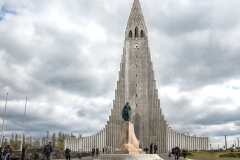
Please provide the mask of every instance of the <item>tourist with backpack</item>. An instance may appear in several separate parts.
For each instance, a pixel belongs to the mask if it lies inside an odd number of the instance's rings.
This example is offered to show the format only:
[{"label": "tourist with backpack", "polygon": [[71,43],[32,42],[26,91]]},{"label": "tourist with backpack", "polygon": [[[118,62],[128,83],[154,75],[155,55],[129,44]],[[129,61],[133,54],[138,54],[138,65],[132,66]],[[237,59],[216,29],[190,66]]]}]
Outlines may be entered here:
[{"label": "tourist with backpack", "polygon": [[92,158],[95,154],[95,148],[92,148]]},{"label": "tourist with backpack", "polygon": [[156,154],[157,150],[157,146],[155,142],[154,149],[154,154]]},{"label": "tourist with backpack", "polygon": [[24,160],[25,156],[25,147],[22,148],[22,153],[21,160]]},{"label": "tourist with backpack", "polygon": [[7,145],[7,151],[8,157],[7,155],[7,160],[10,160],[11,152],[12,154],[12,150],[10,146],[11,145]]},{"label": "tourist with backpack", "polygon": [[150,154],[153,154],[153,143],[151,143],[150,148]]},{"label": "tourist with backpack", "polygon": [[183,151],[184,160],[186,157],[187,152],[185,148]]},{"label": "tourist with backpack", "polygon": [[98,158],[99,153],[99,149],[97,147],[96,150],[96,154]]},{"label": "tourist with backpack", "polygon": [[66,160],[70,160],[71,159],[71,155],[70,154],[71,150],[68,148],[66,148],[65,153]]},{"label": "tourist with backpack", "polygon": [[180,152],[180,148],[177,146],[174,148],[175,160],[178,160],[179,158]]},{"label": "tourist with backpack", "polygon": [[9,150],[6,146],[3,151],[3,159],[1,160],[7,160],[8,156],[10,155],[10,151]]},{"label": "tourist with backpack", "polygon": [[50,144],[45,145],[44,149],[45,157],[46,155],[46,160],[51,160],[51,156],[52,150],[51,142],[48,143]]}]

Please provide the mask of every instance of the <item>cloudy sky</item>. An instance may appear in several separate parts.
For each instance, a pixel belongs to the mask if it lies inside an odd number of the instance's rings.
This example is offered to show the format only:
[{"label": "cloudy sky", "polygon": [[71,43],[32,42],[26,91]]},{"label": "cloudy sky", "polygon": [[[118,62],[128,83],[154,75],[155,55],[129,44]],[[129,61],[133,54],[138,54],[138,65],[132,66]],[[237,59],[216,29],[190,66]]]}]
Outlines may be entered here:
[{"label": "cloudy sky", "polygon": [[[26,96],[28,98],[26,116],[25,130],[26,136],[43,137],[47,131],[80,133],[86,136],[97,132],[104,127],[110,113],[115,90],[117,86],[118,74],[124,42],[124,35],[133,0],[73,0],[67,1],[59,0],[51,1],[43,0],[39,1],[23,0],[19,1],[11,0],[0,0],[0,119],[2,124],[6,96],[9,92],[5,121],[4,136],[21,133]],[[227,1],[223,0],[202,1],[182,0],[140,0],[148,31],[149,43],[161,106],[168,124],[179,133],[188,133],[200,136],[209,136],[214,149],[224,145],[224,135],[228,136],[228,146],[233,144],[235,139],[240,136],[240,2],[236,0]]]}]

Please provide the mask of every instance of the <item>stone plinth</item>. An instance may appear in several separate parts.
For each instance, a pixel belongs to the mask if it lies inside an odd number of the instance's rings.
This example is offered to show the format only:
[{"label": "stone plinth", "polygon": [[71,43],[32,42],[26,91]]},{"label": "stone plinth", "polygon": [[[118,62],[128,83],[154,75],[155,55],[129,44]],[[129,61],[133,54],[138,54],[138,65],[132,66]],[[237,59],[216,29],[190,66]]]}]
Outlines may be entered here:
[{"label": "stone plinth", "polygon": [[103,154],[99,156],[97,160],[164,160],[157,155],[157,154]]},{"label": "stone plinth", "polygon": [[145,154],[145,152],[140,149],[139,146],[139,142],[136,137],[134,132],[134,128],[132,123],[126,120],[122,126],[122,132],[121,137],[118,144],[118,149],[113,153],[116,154]]}]

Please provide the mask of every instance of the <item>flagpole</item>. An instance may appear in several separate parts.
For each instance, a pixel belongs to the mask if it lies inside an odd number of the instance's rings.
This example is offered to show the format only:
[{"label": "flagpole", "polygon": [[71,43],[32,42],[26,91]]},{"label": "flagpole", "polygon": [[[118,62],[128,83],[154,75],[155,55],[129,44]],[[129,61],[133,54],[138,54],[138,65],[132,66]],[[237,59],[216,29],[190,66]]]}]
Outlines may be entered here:
[{"label": "flagpole", "polygon": [[4,122],[6,113],[6,109],[7,103],[8,93],[7,93],[5,107],[3,121],[2,130],[1,137],[0,142],[1,140],[0,147],[2,146],[2,141],[4,129]]},{"label": "flagpole", "polygon": [[22,136],[21,140],[20,151],[22,150],[23,141],[24,129],[25,120],[26,110],[27,100],[27,96],[26,99],[25,105],[24,116],[23,121],[22,132]]}]

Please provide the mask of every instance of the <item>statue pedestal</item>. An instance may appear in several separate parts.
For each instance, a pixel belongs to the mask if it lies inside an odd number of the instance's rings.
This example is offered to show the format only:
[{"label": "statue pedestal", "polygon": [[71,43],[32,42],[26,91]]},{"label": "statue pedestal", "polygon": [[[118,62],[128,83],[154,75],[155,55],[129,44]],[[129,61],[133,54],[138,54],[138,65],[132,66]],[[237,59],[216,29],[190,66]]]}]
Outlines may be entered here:
[{"label": "statue pedestal", "polygon": [[118,144],[118,149],[113,153],[116,154],[146,154],[145,151],[141,151],[143,150],[139,148],[139,142],[136,137],[134,132],[134,128],[132,123],[126,120],[122,126],[122,132],[121,137]]}]

